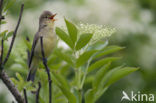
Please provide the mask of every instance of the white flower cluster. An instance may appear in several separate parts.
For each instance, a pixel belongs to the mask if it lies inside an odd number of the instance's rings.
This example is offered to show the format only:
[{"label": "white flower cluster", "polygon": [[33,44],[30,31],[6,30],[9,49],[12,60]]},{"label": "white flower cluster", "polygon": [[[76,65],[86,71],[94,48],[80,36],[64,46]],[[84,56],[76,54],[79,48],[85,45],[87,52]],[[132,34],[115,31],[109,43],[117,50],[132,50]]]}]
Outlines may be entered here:
[{"label": "white flower cluster", "polygon": [[104,27],[103,25],[88,24],[83,24],[81,23],[78,27],[80,32],[80,36],[82,33],[92,33],[93,35],[91,42],[91,43],[95,43],[97,41],[108,37],[112,35],[116,30],[113,28]]}]

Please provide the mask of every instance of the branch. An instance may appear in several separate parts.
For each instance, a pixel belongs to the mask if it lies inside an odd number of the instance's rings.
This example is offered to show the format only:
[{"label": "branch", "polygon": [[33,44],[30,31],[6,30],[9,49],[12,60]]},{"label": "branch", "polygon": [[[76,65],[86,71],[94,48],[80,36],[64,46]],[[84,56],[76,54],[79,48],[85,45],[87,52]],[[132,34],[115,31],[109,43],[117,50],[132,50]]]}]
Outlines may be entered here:
[{"label": "branch", "polygon": [[2,16],[3,3],[3,0],[0,0],[0,23],[1,25],[1,20],[5,18]]},{"label": "branch", "polygon": [[24,95],[25,103],[28,103],[26,90],[24,87],[23,93],[24,91]]},{"label": "branch", "polygon": [[[21,19],[23,11],[24,5],[23,3],[21,6],[20,16],[17,24],[17,25],[13,34],[13,38],[12,39],[11,44],[6,57],[3,63],[2,59],[4,58],[2,58],[3,54],[3,48],[4,50],[3,43],[3,38],[2,41],[2,53],[0,59],[1,59],[0,70],[0,78],[1,78],[3,82],[6,86],[8,89],[12,94],[18,103],[25,103],[24,99],[16,87],[12,82],[4,70],[3,71],[4,66],[8,59],[12,49],[16,35],[18,29]],[[1,16],[2,10],[2,6],[3,0],[1,0],[0,3],[0,16]],[[0,19],[1,22],[1,17]]]},{"label": "branch", "polygon": [[36,103],[39,103],[39,96],[41,85],[40,81],[39,83],[38,81],[38,86],[39,86],[37,90],[36,97]]},{"label": "branch", "polygon": [[4,40],[2,38],[1,45],[2,45],[1,48],[0,61],[0,66],[2,66],[3,58],[3,52],[4,46],[3,48],[4,44]]},{"label": "branch", "polygon": [[[27,51],[27,63],[29,66],[30,54],[29,48],[25,51]],[[28,36],[26,37],[26,41],[30,42],[30,40]]]},{"label": "branch", "polygon": [[9,78],[8,76],[4,71],[3,69],[0,74],[0,76],[2,80],[12,94],[18,102],[19,103],[25,103],[24,100],[24,98],[23,98],[18,90]]},{"label": "branch", "polygon": [[52,92],[51,94],[52,90],[52,82],[50,74],[50,71],[47,65],[47,61],[45,57],[43,45],[43,37],[40,37],[41,49],[41,50],[43,61],[44,66],[45,66],[48,77],[49,87],[49,103],[51,103],[51,102]]},{"label": "branch", "polygon": [[[1,67],[3,56],[3,46],[4,40],[2,38],[1,45],[2,45],[1,48],[0,61],[0,65]],[[2,16],[3,3],[3,0],[0,0],[0,26],[1,24],[1,20],[3,19]],[[1,29],[1,28],[0,27],[0,29]]]},{"label": "branch", "polygon": [[4,65],[7,61],[9,57],[14,43],[17,32],[19,25],[21,21],[23,11],[24,7],[24,3],[23,5],[22,3],[20,13],[19,17],[18,22],[14,31],[13,34],[12,40],[8,51],[7,53],[7,57],[6,55],[4,62],[3,63]]}]

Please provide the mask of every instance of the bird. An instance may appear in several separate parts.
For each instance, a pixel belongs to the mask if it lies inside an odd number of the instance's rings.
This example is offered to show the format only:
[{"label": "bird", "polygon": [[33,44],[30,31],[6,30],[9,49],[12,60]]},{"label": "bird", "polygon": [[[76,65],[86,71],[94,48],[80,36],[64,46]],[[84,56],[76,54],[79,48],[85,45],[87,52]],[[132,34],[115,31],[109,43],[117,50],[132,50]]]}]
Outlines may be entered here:
[{"label": "bird", "polygon": [[27,81],[31,81],[33,82],[35,78],[35,76],[39,63],[42,59],[41,45],[40,41],[40,37],[44,38],[43,39],[43,47],[44,53],[46,58],[51,54],[57,42],[57,39],[56,34],[54,29],[55,21],[57,20],[53,18],[57,15],[51,12],[46,10],[47,11],[42,11],[44,12],[40,15],[39,20],[39,25],[38,30],[34,37],[31,50],[28,64],[29,68],[29,72],[27,77]]}]

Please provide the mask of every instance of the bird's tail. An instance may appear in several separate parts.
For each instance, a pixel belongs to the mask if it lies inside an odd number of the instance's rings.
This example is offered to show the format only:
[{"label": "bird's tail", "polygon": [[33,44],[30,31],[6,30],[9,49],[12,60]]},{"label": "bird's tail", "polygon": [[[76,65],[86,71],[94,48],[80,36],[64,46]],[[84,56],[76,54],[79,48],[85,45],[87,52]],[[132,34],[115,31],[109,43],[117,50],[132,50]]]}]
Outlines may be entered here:
[{"label": "bird's tail", "polygon": [[36,71],[38,67],[38,65],[37,60],[33,60],[30,67],[29,73],[27,77],[27,81],[32,81],[33,82],[35,78]]}]

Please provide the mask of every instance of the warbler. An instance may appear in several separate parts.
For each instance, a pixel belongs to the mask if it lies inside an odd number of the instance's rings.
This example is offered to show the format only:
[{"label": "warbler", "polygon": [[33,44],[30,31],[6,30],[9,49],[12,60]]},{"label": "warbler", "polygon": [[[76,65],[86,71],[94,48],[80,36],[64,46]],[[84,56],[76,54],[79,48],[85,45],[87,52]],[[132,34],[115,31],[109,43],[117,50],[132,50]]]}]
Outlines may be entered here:
[{"label": "warbler", "polygon": [[53,18],[57,15],[55,14],[54,14],[49,11],[44,11],[41,15],[39,19],[39,27],[37,33],[35,34],[31,50],[31,52],[29,60],[29,73],[27,77],[27,81],[34,81],[37,68],[38,68],[39,63],[42,59],[41,45],[40,40],[41,35],[43,39],[43,47],[44,53],[46,58],[51,54],[57,42],[57,38],[54,30],[54,26],[56,19]]}]

